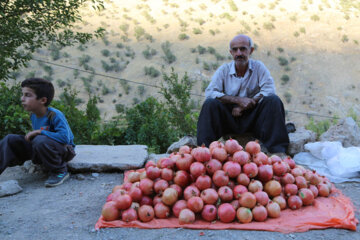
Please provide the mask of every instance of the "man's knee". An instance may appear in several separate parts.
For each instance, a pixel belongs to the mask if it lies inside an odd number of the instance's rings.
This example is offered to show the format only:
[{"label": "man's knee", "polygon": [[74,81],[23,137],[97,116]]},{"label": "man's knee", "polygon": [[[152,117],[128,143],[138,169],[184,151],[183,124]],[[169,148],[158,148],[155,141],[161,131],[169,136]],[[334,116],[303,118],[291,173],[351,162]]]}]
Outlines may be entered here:
[{"label": "man's knee", "polygon": [[2,140],[8,143],[9,145],[16,144],[24,139],[24,136],[15,134],[9,134]]},{"label": "man's knee", "polygon": [[281,103],[282,105],[282,102],[280,98],[276,95],[275,94],[273,95],[263,97],[263,102],[266,103],[278,104]]},{"label": "man's knee", "polygon": [[203,104],[203,107],[209,107],[209,108],[220,105],[221,104],[222,104],[218,99],[208,98],[207,98]]},{"label": "man's knee", "polygon": [[47,136],[43,135],[37,135],[32,141],[33,148],[38,149],[44,147],[47,142],[48,142],[49,138]]}]

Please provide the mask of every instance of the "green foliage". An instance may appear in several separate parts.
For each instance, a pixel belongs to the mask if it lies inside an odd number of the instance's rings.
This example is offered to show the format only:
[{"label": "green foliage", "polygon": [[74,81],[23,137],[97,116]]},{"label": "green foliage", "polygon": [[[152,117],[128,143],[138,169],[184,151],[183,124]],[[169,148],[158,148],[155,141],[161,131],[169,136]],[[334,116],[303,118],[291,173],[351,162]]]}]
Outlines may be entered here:
[{"label": "green foliage", "polygon": [[317,15],[312,15],[311,18],[311,20],[315,21],[319,21],[320,19],[321,18]]},{"label": "green foliage", "polygon": [[334,117],[331,121],[329,120],[324,120],[315,122],[315,121],[311,116],[310,119],[309,123],[305,125],[305,128],[314,132],[317,134],[317,138],[318,137],[329,129],[330,126],[335,124],[337,123],[337,119]]},{"label": "green foliage", "polygon": [[200,34],[202,34],[202,30],[199,28],[193,28],[193,33],[197,35]]},{"label": "green foliage", "polygon": [[1,121],[0,128],[0,139],[11,133],[14,134],[20,134],[24,135],[31,130],[31,126],[29,118],[29,113],[26,112],[21,105],[21,101],[20,99],[22,95],[20,84],[15,85],[11,87],[7,87],[4,82],[0,82],[0,123]]},{"label": "green foliage", "polygon": [[278,57],[279,65],[284,66],[288,65],[288,60],[284,57]]},{"label": "green foliage", "polygon": [[284,95],[285,99],[287,103],[290,103],[291,101],[292,96],[291,93],[287,92],[285,92]]},{"label": "green foliage", "polygon": [[343,44],[344,43],[349,41],[349,39],[347,35],[343,35],[341,41],[342,39]]},{"label": "green foliage", "polygon": [[176,61],[176,56],[171,52],[170,45],[171,45],[169,41],[165,41],[167,42],[161,44],[161,47],[165,55],[164,57],[163,55],[163,59],[169,64],[170,64]]},{"label": "green foliage", "polygon": [[234,1],[232,0],[228,0],[228,4],[229,4],[231,10],[236,12],[237,10],[238,12],[238,9]]},{"label": "green foliage", "polygon": [[274,29],[275,29],[275,28],[274,24],[270,22],[267,22],[263,24],[263,28],[270,31]]},{"label": "green foliage", "polygon": [[150,77],[155,78],[159,76],[160,74],[160,72],[158,70],[151,66],[152,67],[144,67],[144,69],[145,75],[149,75]]},{"label": "green foliage", "polygon": [[155,98],[149,96],[145,101],[138,104],[134,107],[126,111],[126,120],[127,126],[125,130],[125,140],[127,144],[144,144],[150,146],[156,153],[166,152],[167,148],[177,139],[176,134],[171,125],[169,121],[169,113],[165,110],[163,105],[158,102]]},{"label": "green foliage", "polygon": [[127,95],[128,95],[131,88],[126,79],[120,79],[120,83],[123,88],[123,89]]},{"label": "green foliage", "polygon": [[157,52],[155,49],[151,48],[147,45],[145,50],[142,52],[144,56],[146,59],[151,59],[155,54],[156,56]]},{"label": "green foliage", "polygon": [[144,36],[146,32],[145,33],[145,29],[139,26],[136,26],[134,30],[135,32],[135,36],[138,41]]},{"label": "green foliage", "polygon": [[183,33],[181,33],[180,35],[179,33],[178,39],[181,40],[185,40],[189,39],[189,36],[187,34]]},{"label": "green foliage", "polygon": [[104,57],[106,57],[110,56],[110,51],[107,49],[103,49],[101,52]]},{"label": "green foliage", "polygon": [[289,76],[285,74],[286,75],[282,75],[281,79],[282,83],[280,84],[284,85],[290,80]]},{"label": "green foliage", "polygon": [[176,132],[178,136],[191,135],[195,135],[196,129],[197,115],[191,111],[191,106],[190,102],[191,98],[190,95],[194,82],[189,79],[187,73],[179,80],[178,74],[174,72],[174,68],[170,74],[171,75],[163,74],[164,83],[162,84],[160,92],[165,100],[165,104],[169,112],[169,119]]},{"label": "green foliage", "polygon": [[[41,1],[19,0],[12,1],[2,1],[0,4],[0,41],[1,45],[0,50],[0,80],[6,80],[10,77],[9,73],[14,71],[26,65],[28,61],[32,59],[32,54],[38,49],[45,46],[50,43],[55,42],[61,46],[68,46],[77,43],[83,44],[88,41],[94,36],[99,37],[103,35],[105,29],[99,28],[93,34],[73,31],[75,23],[81,20],[80,7],[88,0],[80,1],[75,0],[61,1]],[[92,0],[93,7],[99,10],[103,8],[103,4],[102,0]],[[57,58],[56,52],[53,57]]]},{"label": "green foliage", "polygon": [[206,48],[201,46],[202,45],[198,45],[197,48],[197,50],[199,54],[203,54],[206,53],[207,48],[206,50]]}]

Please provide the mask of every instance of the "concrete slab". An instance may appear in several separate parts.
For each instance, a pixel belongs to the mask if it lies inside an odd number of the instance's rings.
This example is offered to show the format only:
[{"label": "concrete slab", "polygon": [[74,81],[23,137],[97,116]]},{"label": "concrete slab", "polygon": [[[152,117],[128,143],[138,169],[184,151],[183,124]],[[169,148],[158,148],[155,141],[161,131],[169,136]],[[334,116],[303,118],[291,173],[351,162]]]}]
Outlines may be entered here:
[{"label": "concrete slab", "polygon": [[147,146],[143,145],[120,145],[116,146],[102,145],[77,145],[75,150],[76,154],[75,158],[68,163],[68,167],[70,172],[104,172],[121,171],[131,169],[135,169],[143,167],[145,163],[148,158]]}]

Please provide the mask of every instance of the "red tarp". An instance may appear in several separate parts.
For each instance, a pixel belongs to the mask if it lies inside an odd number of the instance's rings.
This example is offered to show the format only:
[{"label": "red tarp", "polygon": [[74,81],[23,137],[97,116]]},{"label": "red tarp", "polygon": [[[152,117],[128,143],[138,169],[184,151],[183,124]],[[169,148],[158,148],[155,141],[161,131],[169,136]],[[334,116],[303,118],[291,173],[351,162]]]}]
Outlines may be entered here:
[{"label": "red tarp", "polygon": [[180,225],[177,218],[173,217],[166,219],[154,219],[150,222],[144,223],[140,221],[135,221],[127,223],[120,220],[106,222],[101,215],[95,226],[95,229],[110,227],[129,227],[149,229],[168,228],[210,229],[228,229],[251,230],[259,230],[280,232],[284,233],[297,232],[304,232],[313,229],[340,228],[352,230],[356,231],[356,226],[359,221],[355,218],[354,207],[350,199],[342,194],[341,191],[333,187],[333,190],[331,194],[328,198],[320,197],[316,198],[313,205],[304,207],[298,210],[292,210],[288,209],[281,211],[281,217],[273,219],[269,218],[264,222],[253,222],[246,224],[242,224],[238,222],[228,223],[223,223],[219,221],[213,222],[212,223],[204,221],[199,218],[192,224]]}]

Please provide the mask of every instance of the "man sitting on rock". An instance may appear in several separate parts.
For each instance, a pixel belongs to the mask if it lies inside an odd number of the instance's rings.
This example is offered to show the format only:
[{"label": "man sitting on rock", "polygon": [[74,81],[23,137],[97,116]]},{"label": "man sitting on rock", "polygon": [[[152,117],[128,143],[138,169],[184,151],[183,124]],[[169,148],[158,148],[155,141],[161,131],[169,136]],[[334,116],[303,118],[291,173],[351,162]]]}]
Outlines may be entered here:
[{"label": "man sitting on rock", "polygon": [[203,105],[198,121],[197,128],[197,141],[198,145],[205,144],[207,147],[212,142],[228,134],[242,134],[246,132],[252,132],[254,137],[260,140],[270,153],[286,153],[289,143],[289,139],[285,124],[285,115],[283,103],[275,93],[275,88],[274,81],[269,71],[261,61],[255,60],[249,58],[254,50],[252,39],[245,35],[237,35],[230,41],[230,52],[234,60],[219,67],[213,76],[211,81],[205,92],[206,100]]}]

